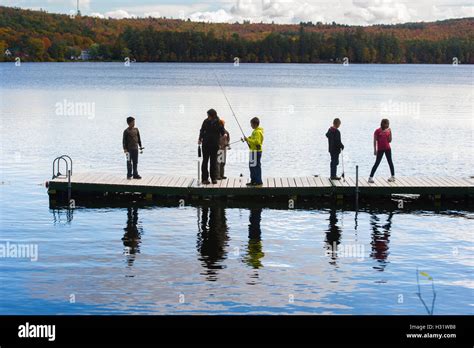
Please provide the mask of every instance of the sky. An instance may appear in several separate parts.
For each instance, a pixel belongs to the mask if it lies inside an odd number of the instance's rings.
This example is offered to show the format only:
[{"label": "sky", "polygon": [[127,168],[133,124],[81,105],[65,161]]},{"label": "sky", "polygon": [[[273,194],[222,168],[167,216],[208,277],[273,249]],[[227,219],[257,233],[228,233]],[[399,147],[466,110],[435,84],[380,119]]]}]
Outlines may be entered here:
[{"label": "sky", "polygon": [[[298,23],[304,21],[329,23],[333,22],[354,25],[391,24],[398,23],[441,20],[451,18],[474,17],[474,0],[323,0],[173,0],[79,0],[81,14],[103,18],[151,17],[162,17],[188,19],[195,21],[214,22],[232,22],[248,20],[252,22]],[[75,12],[77,0],[0,0],[0,5],[32,9],[42,9],[49,12],[71,14]]]}]

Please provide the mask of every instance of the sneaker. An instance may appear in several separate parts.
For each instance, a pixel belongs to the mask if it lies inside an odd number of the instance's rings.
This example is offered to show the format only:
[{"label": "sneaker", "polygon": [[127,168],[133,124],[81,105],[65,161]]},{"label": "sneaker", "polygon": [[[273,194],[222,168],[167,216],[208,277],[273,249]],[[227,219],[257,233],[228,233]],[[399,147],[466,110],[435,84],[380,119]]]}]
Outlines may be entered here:
[{"label": "sneaker", "polygon": [[372,177],[369,177],[368,182],[369,183],[375,183]]},{"label": "sneaker", "polygon": [[127,176],[127,180],[131,180],[132,178],[132,176]]},{"label": "sneaker", "polygon": [[217,180],[212,180],[212,184],[217,184]]},{"label": "sneaker", "polygon": [[334,180],[341,180],[341,177],[339,177],[335,176],[337,177],[332,177],[329,179]]},{"label": "sneaker", "polygon": [[207,185],[211,184],[210,183],[210,181],[208,180],[202,180],[202,184]]},{"label": "sneaker", "polygon": [[394,176],[391,176],[388,180],[388,182],[395,182],[396,180]]},{"label": "sneaker", "polygon": [[143,178],[139,175],[135,175],[134,177],[133,175],[133,179],[136,179],[139,180]]}]

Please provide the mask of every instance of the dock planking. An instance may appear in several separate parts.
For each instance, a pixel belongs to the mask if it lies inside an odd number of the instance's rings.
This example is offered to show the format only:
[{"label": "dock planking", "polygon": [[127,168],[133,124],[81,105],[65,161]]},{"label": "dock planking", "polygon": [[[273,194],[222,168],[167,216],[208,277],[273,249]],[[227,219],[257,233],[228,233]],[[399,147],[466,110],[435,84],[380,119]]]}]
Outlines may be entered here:
[{"label": "dock planking", "polygon": [[[337,181],[322,177],[307,176],[295,177],[270,177],[264,178],[264,184],[260,187],[247,187],[248,178],[229,178],[220,181],[216,184],[203,185],[194,178],[183,176],[173,176],[145,175],[142,180],[128,180],[121,176],[110,174],[75,173],[71,177],[71,190],[76,195],[89,192],[98,193],[134,193],[173,196],[196,196],[200,197],[211,196],[311,196],[334,195],[354,195],[356,191],[356,178],[348,177],[343,180]],[[368,183],[367,179],[360,178],[358,184],[359,195],[371,195],[388,196],[394,194],[441,195],[450,196],[474,196],[474,179],[470,178],[440,177],[398,177],[395,182],[389,182],[387,178],[375,177],[375,183]],[[67,192],[68,186],[68,179],[63,177],[53,179],[48,182],[48,194],[53,195],[59,192]]]}]

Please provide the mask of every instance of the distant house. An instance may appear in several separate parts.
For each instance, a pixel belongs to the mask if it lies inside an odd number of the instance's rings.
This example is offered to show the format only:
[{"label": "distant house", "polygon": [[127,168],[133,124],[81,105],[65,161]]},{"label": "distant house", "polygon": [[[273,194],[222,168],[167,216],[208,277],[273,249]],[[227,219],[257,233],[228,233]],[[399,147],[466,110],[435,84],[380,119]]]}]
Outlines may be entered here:
[{"label": "distant house", "polygon": [[84,60],[89,60],[90,58],[89,50],[82,50],[80,56],[79,55],[78,59],[82,60],[86,61]]}]

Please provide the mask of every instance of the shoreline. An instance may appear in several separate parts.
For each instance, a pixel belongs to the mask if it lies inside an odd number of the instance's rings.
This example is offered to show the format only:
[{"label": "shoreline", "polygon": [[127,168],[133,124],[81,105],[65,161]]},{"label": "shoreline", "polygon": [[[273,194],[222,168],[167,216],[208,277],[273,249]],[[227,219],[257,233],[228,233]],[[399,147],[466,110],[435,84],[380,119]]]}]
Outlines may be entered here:
[{"label": "shoreline", "polygon": [[[470,63],[463,63],[461,62],[457,64],[449,63],[367,63],[351,62],[345,66],[355,65],[364,66],[372,65],[379,66],[456,66],[456,67],[465,65],[468,66],[473,66],[474,64]],[[283,62],[240,62],[238,66],[243,65],[297,65],[306,66],[315,65],[319,66],[324,65],[328,65],[333,66],[340,65],[344,66],[344,63],[338,62],[303,63],[293,62],[289,63]],[[207,64],[234,65],[234,62],[217,62],[201,61],[203,62],[195,61],[146,61],[140,62],[130,62],[130,65],[135,64]],[[75,63],[79,64],[92,63],[116,63],[125,64],[125,61],[116,60],[106,61],[95,60],[81,61],[74,60],[62,61],[33,61],[21,60],[21,64],[26,63]],[[14,60],[9,61],[0,61],[0,64],[5,63],[15,64]]]}]

